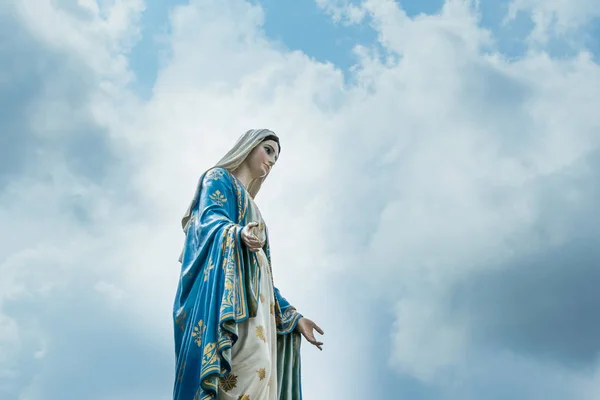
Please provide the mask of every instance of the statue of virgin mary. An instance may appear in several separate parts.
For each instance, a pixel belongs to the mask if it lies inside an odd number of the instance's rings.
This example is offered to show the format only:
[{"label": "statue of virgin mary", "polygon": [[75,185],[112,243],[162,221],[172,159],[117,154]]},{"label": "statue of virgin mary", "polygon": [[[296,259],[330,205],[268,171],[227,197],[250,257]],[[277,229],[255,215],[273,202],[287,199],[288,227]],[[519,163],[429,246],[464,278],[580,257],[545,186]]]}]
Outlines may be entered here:
[{"label": "statue of virgin mary", "polygon": [[277,159],[281,150],[278,136],[269,129],[247,131],[220,161],[200,177],[195,194],[182,220],[185,240],[180,260],[181,272],[173,309],[176,363],[176,371],[173,400],[297,400],[302,399],[300,365],[300,344],[302,336],[320,349],[323,344],[315,339],[313,329],[322,334],[322,330],[312,321],[304,317],[285,299],[274,285],[272,274],[268,230],[254,199]]}]

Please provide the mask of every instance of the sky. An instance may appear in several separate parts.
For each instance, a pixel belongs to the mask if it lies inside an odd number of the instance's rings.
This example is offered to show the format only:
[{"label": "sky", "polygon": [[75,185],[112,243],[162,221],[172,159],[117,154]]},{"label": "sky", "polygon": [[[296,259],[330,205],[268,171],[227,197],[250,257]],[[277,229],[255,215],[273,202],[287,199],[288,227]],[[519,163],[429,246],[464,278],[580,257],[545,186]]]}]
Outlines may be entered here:
[{"label": "sky", "polygon": [[0,396],[1,400],[85,400],[162,399],[171,397],[174,369],[171,310],[179,273],[178,257],[184,237],[179,224],[201,173],[215,163],[248,128],[269,128],[281,136],[282,155],[256,200],[269,227],[276,285],[290,302],[325,330],[323,353],[304,343],[302,353],[304,395],[306,399],[523,400],[596,400],[600,391],[600,292],[595,289],[600,276],[599,226],[600,128],[600,12],[595,0],[446,0],[316,0],[312,1],[202,0],[6,0],[0,7]]}]

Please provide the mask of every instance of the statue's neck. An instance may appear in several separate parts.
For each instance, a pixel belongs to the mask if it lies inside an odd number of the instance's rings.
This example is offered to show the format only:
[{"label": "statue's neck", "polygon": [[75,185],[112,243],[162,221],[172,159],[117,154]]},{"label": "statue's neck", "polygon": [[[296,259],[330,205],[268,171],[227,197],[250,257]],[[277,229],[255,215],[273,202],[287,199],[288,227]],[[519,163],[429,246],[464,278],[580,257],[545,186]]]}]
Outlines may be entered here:
[{"label": "statue's neck", "polygon": [[242,165],[236,169],[232,174],[239,180],[246,189],[247,190],[249,190],[249,187],[252,180],[252,177],[249,169],[246,165]]}]

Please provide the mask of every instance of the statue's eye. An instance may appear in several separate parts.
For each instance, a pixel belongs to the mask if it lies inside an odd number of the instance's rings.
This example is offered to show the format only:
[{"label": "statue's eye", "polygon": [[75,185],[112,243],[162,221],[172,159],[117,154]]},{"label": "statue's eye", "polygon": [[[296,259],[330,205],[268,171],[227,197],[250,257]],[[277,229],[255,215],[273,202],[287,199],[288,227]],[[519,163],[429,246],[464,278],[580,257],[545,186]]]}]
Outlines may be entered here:
[{"label": "statue's eye", "polygon": [[269,156],[270,155],[272,151],[269,147],[265,147],[266,152]]}]

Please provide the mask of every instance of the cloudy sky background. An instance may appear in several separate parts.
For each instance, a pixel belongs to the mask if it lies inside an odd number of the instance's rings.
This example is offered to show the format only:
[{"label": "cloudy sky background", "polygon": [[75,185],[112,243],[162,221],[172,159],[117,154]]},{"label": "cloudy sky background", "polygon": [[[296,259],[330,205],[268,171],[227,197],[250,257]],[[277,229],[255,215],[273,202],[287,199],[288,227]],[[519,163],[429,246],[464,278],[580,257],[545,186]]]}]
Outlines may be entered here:
[{"label": "cloudy sky background", "polygon": [[366,0],[266,1],[6,0],[0,10],[0,398],[26,400],[88,399],[92,400],[165,399],[171,395],[174,364],[170,313],[180,264],[176,263],[183,237],[179,224],[200,173],[219,159],[245,130],[259,126],[275,130],[282,139],[282,156],[257,200],[271,230],[275,280],[286,297],[325,329],[325,352],[303,346],[304,388],[306,399],[507,399],[594,400],[600,392],[600,291],[599,213],[600,187],[600,11],[595,0],[427,1]]}]

